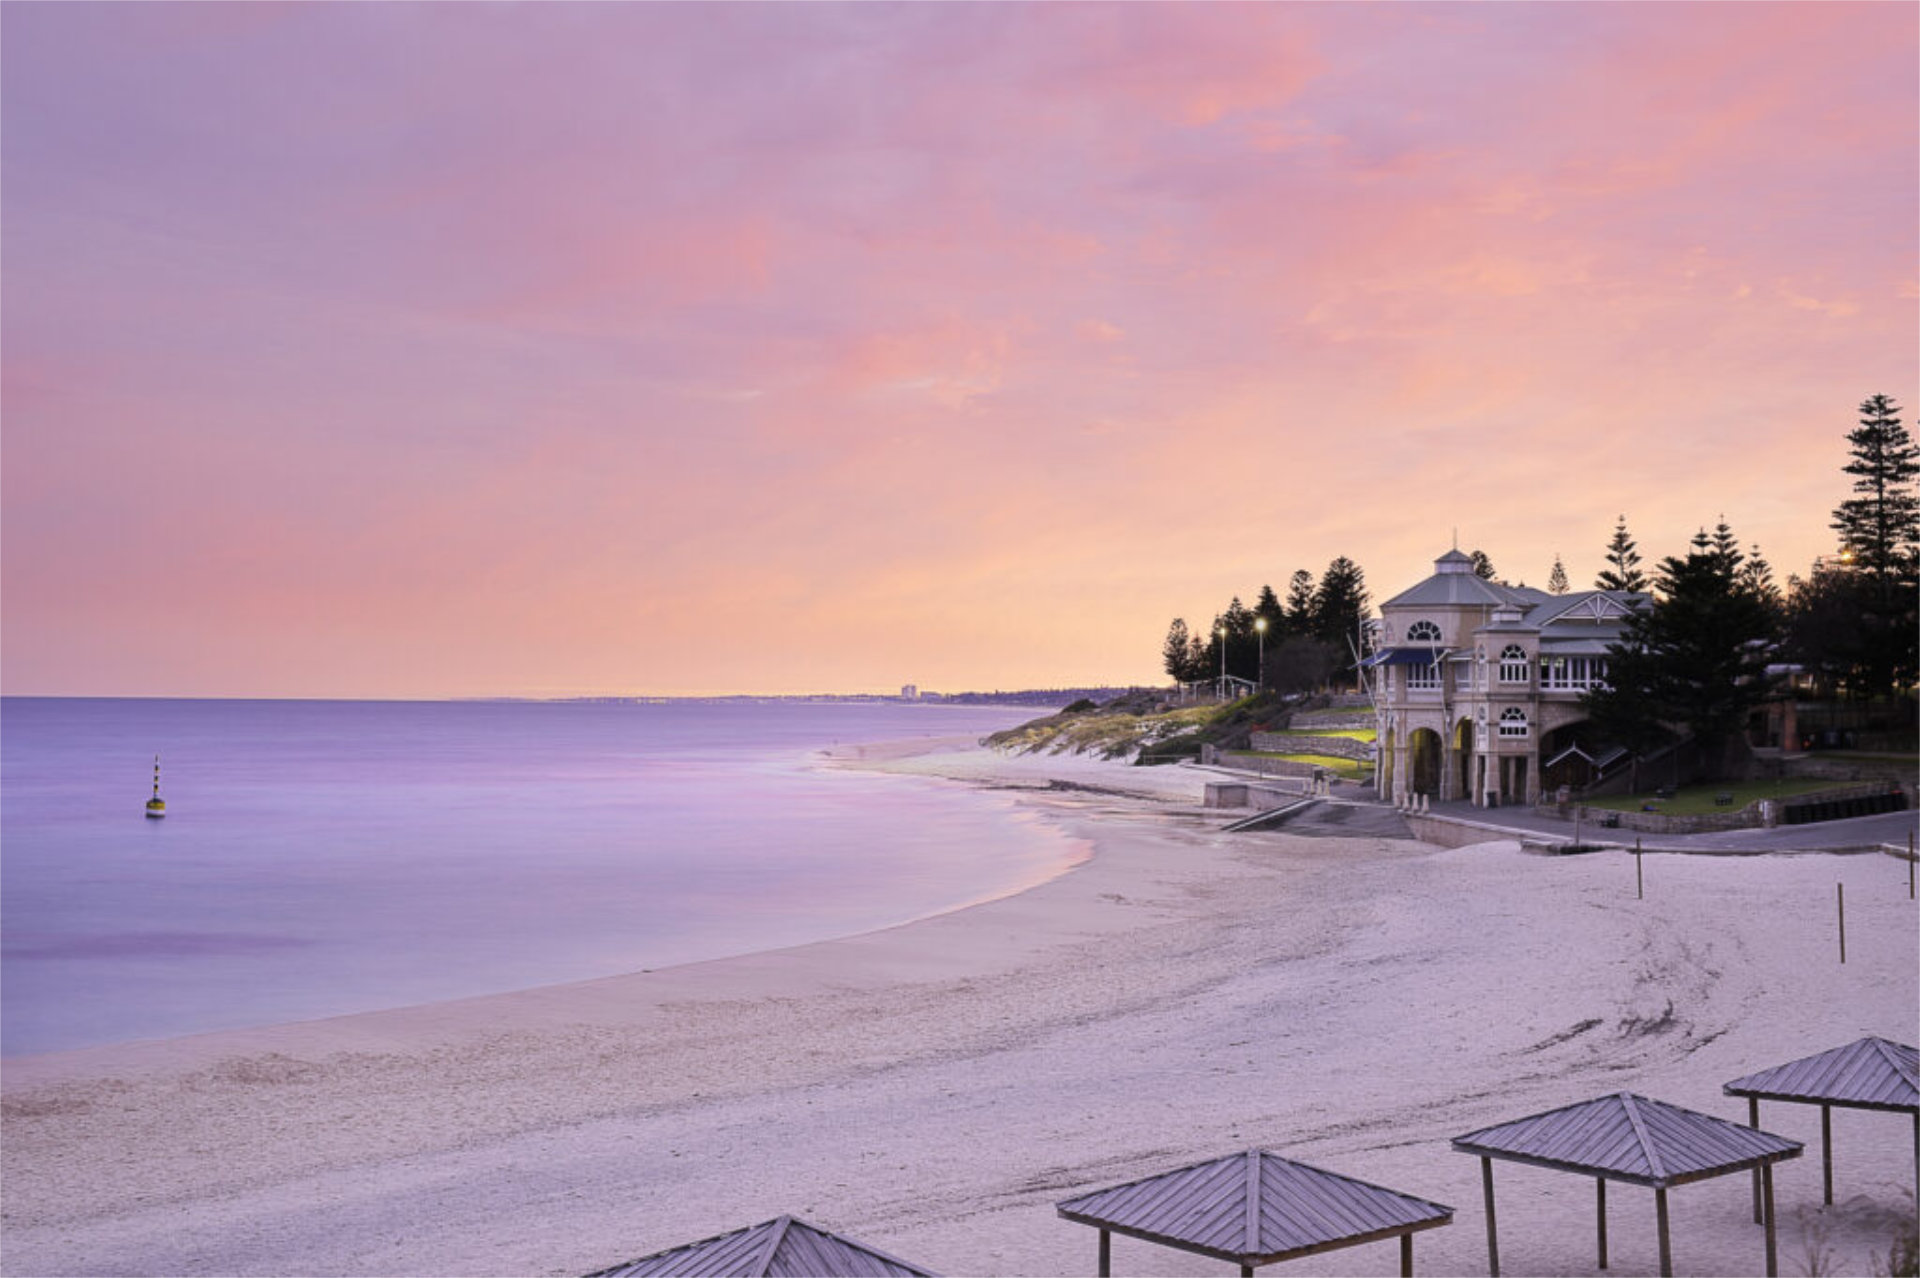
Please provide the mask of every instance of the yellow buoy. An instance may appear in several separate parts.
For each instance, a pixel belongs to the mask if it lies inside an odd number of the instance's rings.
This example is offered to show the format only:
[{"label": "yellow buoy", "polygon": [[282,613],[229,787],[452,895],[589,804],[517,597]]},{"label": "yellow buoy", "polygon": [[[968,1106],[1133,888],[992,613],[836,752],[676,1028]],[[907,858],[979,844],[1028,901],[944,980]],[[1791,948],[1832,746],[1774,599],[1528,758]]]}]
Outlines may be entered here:
[{"label": "yellow buoy", "polygon": [[153,819],[164,818],[166,814],[166,802],[160,797],[159,788],[159,755],[155,756],[153,790],[152,796],[145,806],[145,816]]}]

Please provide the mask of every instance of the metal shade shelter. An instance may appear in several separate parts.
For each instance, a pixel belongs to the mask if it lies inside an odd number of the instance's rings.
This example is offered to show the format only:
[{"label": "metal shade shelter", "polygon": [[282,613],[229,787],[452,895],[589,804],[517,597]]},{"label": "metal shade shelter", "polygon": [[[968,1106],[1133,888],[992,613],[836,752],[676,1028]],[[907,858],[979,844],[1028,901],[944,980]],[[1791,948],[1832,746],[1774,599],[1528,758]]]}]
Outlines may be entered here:
[{"label": "metal shade shelter", "polygon": [[1759,1127],[1759,1102],[1763,1099],[1820,1105],[1824,1203],[1833,1204],[1831,1112],[1832,1106],[1910,1113],[1914,1128],[1916,1195],[1920,1198],[1920,1049],[1869,1035],[1850,1044],[1754,1073],[1724,1084],[1724,1093],[1748,1098],[1750,1127]]},{"label": "metal shade shelter", "polygon": [[1610,1179],[1654,1189],[1661,1275],[1670,1278],[1672,1267],[1666,1192],[1670,1187],[1754,1168],[1762,1180],[1767,1274],[1771,1278],[1778,1273],[1772,1189],[1772,1164],[1801,1154],[1801,1143],[1623,1091],[1453,1138],[1454,1150],[1480,1156],[1487,1223],[1490,1274],[1498,1278],[1499,1268],[1492,1168],[1494,1158],[1593,1176],[1597,1183],[1598,1267],[1607,1268],[1606,1183]]},{"label": "metal shade shelter", "polygon": [[1099,1229],[1099,1274],[1104,1278],[1111,1274],[1111,1234],[1117,1233],[1237,1263],[1244,1278],[1257,1266],[1399,1236],[1402,1276],[1412,1275],[1412,1233],[1449,1224],[1455,1209],[1280,1157],[1268,1151],[1253,1149],[1065,1200],[1056,1206],[1061,1217]]},{"label": "metal shade shelter", "polygon": [[777,1219],[596,1271],[586,1278],[664,1278],[670,1276],[709,1278],[932,1278],[931,1272],[863,1244],[817,1228],[788,1215]]}]

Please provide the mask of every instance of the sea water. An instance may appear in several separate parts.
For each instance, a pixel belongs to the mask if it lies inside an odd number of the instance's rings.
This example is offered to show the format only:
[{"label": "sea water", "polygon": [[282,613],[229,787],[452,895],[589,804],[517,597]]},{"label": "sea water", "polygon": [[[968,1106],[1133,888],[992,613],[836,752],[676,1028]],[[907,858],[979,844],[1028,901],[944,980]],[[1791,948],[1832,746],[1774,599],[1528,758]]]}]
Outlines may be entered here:
[{"label": "sea water", "polygon": [[[9,1056],[358,1012],[585,979],[792,945],[896,924],[1019,890],[1059,873],[1082,855],[1076,845],[995,795],[952,784],[821,767],[823,747],[923,737],[977,737],[1043,713],[1029,708],[880,703],[389,703],[5,698],[0,704],[0,1051]],[[157,753],[167,817],[144,817]]]}]

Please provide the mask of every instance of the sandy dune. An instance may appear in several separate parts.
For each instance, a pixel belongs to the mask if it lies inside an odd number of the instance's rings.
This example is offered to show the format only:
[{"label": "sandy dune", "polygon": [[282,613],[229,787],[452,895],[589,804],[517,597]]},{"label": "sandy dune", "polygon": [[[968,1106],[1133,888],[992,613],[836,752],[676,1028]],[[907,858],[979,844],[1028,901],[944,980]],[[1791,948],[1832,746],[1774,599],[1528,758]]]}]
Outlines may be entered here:
[{"label": "sandy dune", "polygon": [[[990,796],[1082,839],[1095,855],[1065,876],[1013,897],[871,935],[659,972],[373,1015],[5,1062],[3,1270],[7,1273],[573,1274],[789,1212],[949,1274],[1092,1273],[1094,1234],[1054,1216],[1059,1198],[1254,1144],[1458,1207],[1455,1225],[1417,1238],[1419,1273],[1485,1273],[1478,1162],[1448,1150],[1450,1135],[1607,1091],[1629,1090],[1741,1120],[1745,1104],[1720,1095],[1723,1080],[1872,1033],[1915,1041],[1920,929],[1902,863],[1881,856],[1647,857],[1647,900],[1636,900],[1631,856],[1537,857],[1506,843],[1443,851],[1417,844],[1225,834],[1197,805],[1199,773],[921,748],[851,750],[841,763],[999,787]],[[1810,1144],[1807,1156],[1780,1169],[1783,1272],[1800,1272],[1808,1246],[1827,1248],[1837,1272],[1868,1273],[1911,1201],[1913,1130],[1905,1116],[1836,1112],[1838,1205],[1819,1212],[1818,1111],[1770,1105],[1764,1125]],[[1511,1273],[1594,1274],[1591,1183],[1539,1170],[1499,1168],[1502,1266]],[[1680,1274],[1758,1272],[1762,1252],[1743,1177],[1673,1191],[1674,1260]],[[1655,1271],[1652,1195],[1622,1185],[1611,1195],[1613,1274]],[[1222,1274],[1221,1263],[1116,1239],[1115,1269],[1138,1274]],[[1395,1273],[1398,1248],[1389,1242],[1292,1263],[1274,1273]],[[1847,884],[1848,963],[1836,961],[1834,883]]]}]

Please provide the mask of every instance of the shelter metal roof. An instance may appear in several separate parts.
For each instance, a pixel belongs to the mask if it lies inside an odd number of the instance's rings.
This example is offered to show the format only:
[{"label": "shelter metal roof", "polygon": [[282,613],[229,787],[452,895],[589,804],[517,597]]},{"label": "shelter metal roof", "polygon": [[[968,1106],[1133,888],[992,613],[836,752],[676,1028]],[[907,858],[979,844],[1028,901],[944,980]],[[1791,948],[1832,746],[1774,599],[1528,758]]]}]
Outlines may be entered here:
[{"label": "shelter metal roof", "polygon": [[1730,1095],[1920,1113],[1920,1050],[1871,1035],[1850,1044],[1754,1073],[1725,1084],[1723,1090]]},{"label": "shelter metal roof", "polygon": [[1254,1149],[1090,1193],[1058,1204],[1059,1214],[1070,1220],[1247,1265],[1261,1265],[1302,1255],[1450,1224],[1455,1209]]},{"label": "shelter metal roof", "polygon": [[780,1218],[597,1271],[587,1278],[781,1278],[931,1278],[930,1272],[868,1246],[818,1228],[789,1216]]},{"label": "shelter metal roof", "polygon": [[1452,1143],[1456,1151],[1525,1162],[1659,1188],[1677,1185],[1800,1155],[1803,1145],[1779,1136],[1623,1091],[1456,1137]]}]

